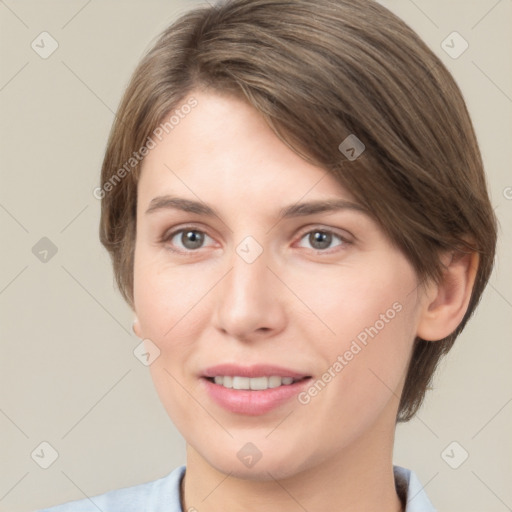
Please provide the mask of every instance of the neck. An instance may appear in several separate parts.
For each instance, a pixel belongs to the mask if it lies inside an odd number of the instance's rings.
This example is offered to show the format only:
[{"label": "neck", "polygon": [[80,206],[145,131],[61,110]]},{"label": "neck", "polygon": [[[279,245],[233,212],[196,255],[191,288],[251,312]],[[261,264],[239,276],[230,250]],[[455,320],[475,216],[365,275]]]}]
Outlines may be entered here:
[{"label": "neck", "polygon": [[349,447],[335,453],[319,464],[298,472],[289,477],[278,480],[271,477],[272,469],[268,473],[268,480],[254,480],[239,478],[219,471],[213,467],[191,447],[187,445],[187,467],[182,489],[182,500],[183,510],[199,510],[203,512],[210,512],[222,510],[252,512],[262,511],[269,512],[295,512],[299,510],[336,510],[342,512],[402,512],[402,505],[396,493],[392,463],[393,433],[382,434],[382,430],[379,435],[359,439]]}]

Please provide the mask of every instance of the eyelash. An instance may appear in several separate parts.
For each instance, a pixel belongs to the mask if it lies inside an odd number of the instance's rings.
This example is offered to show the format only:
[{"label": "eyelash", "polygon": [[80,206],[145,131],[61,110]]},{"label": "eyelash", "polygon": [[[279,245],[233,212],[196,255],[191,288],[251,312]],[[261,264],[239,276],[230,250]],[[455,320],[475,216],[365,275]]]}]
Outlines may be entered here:
[{"label": "eyelash", "polygon": [[[316,254],[330,254],[335,251],[340,247],[343,248],[353,243],[350,240],[333,230],[328,228],[320,227],[314,227],[302,232],[299,236],[299,242],[303,240],[308,235],[319,232],[324,234],[331,235],[333,239],[337,239],[342,243],[326,249],[320,249],[308,248]],[[203,248],[183,250],[173,248],[167,244],[176,236],[188,231],[193,231],[204,235],[207,237],[212,238],[204,231],[194,226],[184,226],[179,229],[169,232],[164,233],[159,242],[167,247],[166,248],[174,253],[186,256],[193,256],[197,254],[199,250]]]}]

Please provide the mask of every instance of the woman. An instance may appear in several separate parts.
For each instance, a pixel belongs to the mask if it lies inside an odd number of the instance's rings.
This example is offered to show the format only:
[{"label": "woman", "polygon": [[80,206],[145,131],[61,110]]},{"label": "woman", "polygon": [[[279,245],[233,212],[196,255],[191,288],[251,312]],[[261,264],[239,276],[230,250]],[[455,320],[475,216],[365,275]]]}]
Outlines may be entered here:
[{"label": "woman", "polygon": [[[166,30],[135,71],[118,112],[106,151],[98,197],[102,198],[101,241],[111,254],[119,289],[135,313],[134,331],[145,341],[145,354],[159,398],[187,442],[187,464],[161,479],[91,498],[101,511],[248,510],[432,511],[433,507],[413,472],[391,465],[395,423],[411,419],[418,410],[439,359],[448,352],[477,305],[492,269],[496,239],[496,226],[473,128],[460,92],[447,70],[411,29],[382,6],[370,0],[234,0],[188,12]],[[91,510],[90,499],[51,508],[52,512]]]}]

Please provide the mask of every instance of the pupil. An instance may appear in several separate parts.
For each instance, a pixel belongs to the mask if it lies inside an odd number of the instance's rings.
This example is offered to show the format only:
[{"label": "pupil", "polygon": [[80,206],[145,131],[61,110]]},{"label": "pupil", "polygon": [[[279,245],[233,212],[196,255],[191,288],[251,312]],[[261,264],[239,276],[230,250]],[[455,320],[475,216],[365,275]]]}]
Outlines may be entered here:
[{"label": "pupil", "polygon": [[318,231],[317,232],[311,233],[309,237],[310,238],[310,242],[313,247],[317,249],[324,249],[329,247],[332,241],[332,234]]},{"label": "pupil", "polygon": [[195,249],[199,248],[202,244],[204,239],[204,235],[196,231],[187,231],[182,234],[182,242],[184,246],[188,249]]}]

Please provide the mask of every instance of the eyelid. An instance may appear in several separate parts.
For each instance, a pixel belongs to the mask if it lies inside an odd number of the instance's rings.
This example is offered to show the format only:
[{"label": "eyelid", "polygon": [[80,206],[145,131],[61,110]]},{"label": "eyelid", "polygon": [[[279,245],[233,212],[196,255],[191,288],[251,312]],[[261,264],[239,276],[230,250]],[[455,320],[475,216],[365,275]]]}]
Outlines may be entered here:
[{"label": "eyelid", "polygon": [[201,232],[209,236],[208,232],[208,228],[200,223],[196,223],[192,222],[192,223],[177,224],[164,230],[161,236],[162,239],[167,239],[171,237],[177,233],[186,230],[192,230]]},{"label": "eyelid", "polygon": [[[353,245],[356,237],[343,235],[339,230],[331,227],[319,226],[310,226],[306,229],[301,231],[296,242],[292,245],[297,248],[321,257],[327,257],[337,255],[339,255],[341,251],[346,251],[348,247]],[[303,239],[308,235],[315,232],[320,232],[327,233],[338,239],[339,243],[331,247],[324,249],[317,249],[313,247],[305,247],[300,245]],[[350,234],[345,231],[344,233]]]},{"label": "eyelid", "polygon": [[[196,224],[186,224],[174,226],[164,231],[164,233],[160,236],[158,241],[163,244],[167,244],[178,234],[187,230],[192,231],[196,231],[201,233],[213,240],[216,240],[208,232],[204,227],[200,227]],[[198,249],[193,250],[189,250],[177,249],[173,247],[171,250],[178,253],[185,254],[191,254],[198,253],[202,249],[207,247],[201,247]]]},{"label": "eyelid", "polygon": [[348,243],[352,243],[356,241],[356,237],[346,230],[329,226],[318,224],[314,224],[301,228],[296,236],[301,240],[305,235],[315,231],[320,231],[328,233],[335,235],[345,242]]}]

